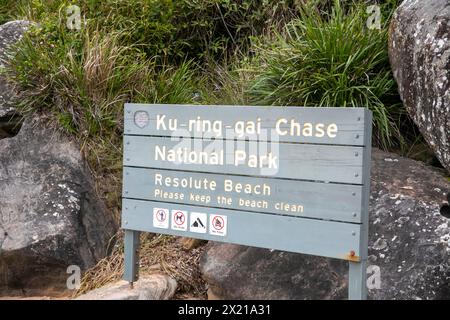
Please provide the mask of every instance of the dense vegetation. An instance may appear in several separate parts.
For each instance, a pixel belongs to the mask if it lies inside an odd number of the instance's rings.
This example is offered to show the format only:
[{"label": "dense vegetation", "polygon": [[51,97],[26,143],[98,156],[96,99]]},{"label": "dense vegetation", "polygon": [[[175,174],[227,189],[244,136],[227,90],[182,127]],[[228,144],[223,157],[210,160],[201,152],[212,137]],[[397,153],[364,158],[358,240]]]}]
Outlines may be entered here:
[{"label": "dense vegetation", "polygon": [[353,107],[365,106],[371,109],[374,115],[377,142],[386,147],[392,144],[392,140],[400,136],[389,109],[400,107],[396,103],[396,86],[391,74],[386,50],[387,34],[385,27],[381,30],[363,28],[367,20],[366,7],[361,5],[354,5],[345,11],[337,1],[330,13],[322,14],[313,7],[305,7],[299,12],[299,17],[287,25],[284,33],[275,33],[276,40],[258,49],[259,58],[256,75],[249,89],[249,95],[256,104],[283,105],[299,105]]}]

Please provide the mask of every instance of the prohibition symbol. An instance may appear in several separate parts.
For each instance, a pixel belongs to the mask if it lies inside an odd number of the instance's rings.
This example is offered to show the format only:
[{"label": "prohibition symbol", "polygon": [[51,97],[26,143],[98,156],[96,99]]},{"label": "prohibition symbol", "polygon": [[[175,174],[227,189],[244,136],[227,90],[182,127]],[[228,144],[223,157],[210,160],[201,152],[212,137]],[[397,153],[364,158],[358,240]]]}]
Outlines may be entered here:
[{"label": "prohibition symbol", "polygon": [[179,210],[172,210],[172,229],[180,231],[187,231],[187,211]]},{"label": "prohibition symbol", "polygon": [[153,226],[157,228],[161,228],[166,229],[169,227],[169,221],[168,217],[169,211],[168,209],[160,208],[153,208]]},{"label": "prohibition symbol", "polygon": [[183,225],[186,219],[184,213],[180,211],[177,211],[174,215],[174,222],[178,225],[180,226]]},{"label": "prohibition symbol", "polygon": [[215,216],[213,219],[212,224],[213,228],[218,231],[222,230],[224,227],[225,223],[222,217],[220,216]]},{"label": "prohibition symbol", "polygon": [[160,222],[164,222],[166,220],[167,216],[165,210],[160,209],[160,210],[157,211],[156,216],[157,220]]},{"label": "prohibition symbol", "polygon": [[226,236],[227,232],[227,216],[225,215],[211,215],[210,218],[210,227],[209,232],[211,235],[220,236]]}]

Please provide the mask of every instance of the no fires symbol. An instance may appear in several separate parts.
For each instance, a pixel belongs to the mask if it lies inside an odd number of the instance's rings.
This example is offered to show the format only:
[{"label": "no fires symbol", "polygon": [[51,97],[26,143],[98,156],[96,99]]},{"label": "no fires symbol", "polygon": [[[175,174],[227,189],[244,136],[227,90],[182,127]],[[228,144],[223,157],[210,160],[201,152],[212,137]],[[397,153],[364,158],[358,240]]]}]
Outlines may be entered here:
[{"label": "no fires symbol", "polygon": [[223,218],[219,216],[215,216],[212,221],[212,225],[214,229],[219,231],[223,229],[225,224]]},{"label": "no fires symbol", "polygon": [[184,224],[185,220],[185,216],[183,212],[179,211],[177,211],[174,215],[174,222],[178,225],[180,226]]},{"label": "no fires symbol", "polygon": [[165,221],[167,216],[165,211],[160,209],[160,210],[157,211],[157,219],[159,222],[163,222]]}]

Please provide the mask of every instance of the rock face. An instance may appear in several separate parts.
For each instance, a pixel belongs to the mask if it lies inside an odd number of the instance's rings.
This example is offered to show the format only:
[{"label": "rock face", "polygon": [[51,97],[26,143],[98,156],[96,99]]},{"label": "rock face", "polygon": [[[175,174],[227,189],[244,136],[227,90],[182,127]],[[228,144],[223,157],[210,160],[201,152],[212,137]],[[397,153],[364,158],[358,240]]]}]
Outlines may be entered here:
[{"label": "rock face", "polygon": [[32,121],[27,119],[17,136],[0,140],[0,295],[3,290],[46,288],[65,289],[68,275],[66,271],[69,265],[77,265],[83,270],[93,265],[106,255],[108,243],[115,231],[116,227],[111,214],[107,212],[101,200],[97,198],[88,168],[81,156],[77,146],[66,138],[45,127],[40,121]]},{"label": "rock face", "polygon": [[441,0],[429,0],[425,1],[413,0],[405,0],[397,10],[392,20],[390,31],[389,54],[394,76],[398,84],[400,95],[408,112],[418,126],[427,141],[444,167],[450,172],[450,2]]},{"label": "rock face", "polygon": [[[29,21],[11,21],[0,26],[0,69],[4,66],[4,62],[7,57],[7,50],[14,44],[22,38],[23,34],[27,29],[29,25]],[[14,114],[13,102],[14,98],[14,93],[9,86],[4,78],[0,76],[0,118],[10,116]]]},{"label": "rock face", "polygon": [[[0,139],[1,139],[15,135],[20,127],[20,120],[16,113],[14,106],[16,95],[14,91],[3,76],[2,77],[0,72]],[[7,51],[11,46],[21,39],[22,35],[27,29],[29,25],[29,21],[12,21],[0,26],[0,70],[1,70],[7,57]]]},{"label": "rock face", "polygon": [[[450,299],[450,220],[440,214],[440,210],[450,190],[450,184],[444,177],[443,172],[426,166],[422,163],[374,150],[372,164],[372,178],[370,208],[369,265],[368,274],[370,299]],[[237,299],[347,299],[348,264],[344,261],[291,253],[226,244],[210,243],[201,260],[201,269],[205,279],[209,285],[209,297],[214,298]],[[378,289],[376,278],[380,280]],[[376,274],[378,266],[380,273]]]},{"label": "rock face", "polygon": [[125,281],[120,281],[91,291],[76,298],[76,300],[168,300],[174,295],[177,288],[177,281],[170,277],[165,275],[150,275],[152,276],[141,277],[134,285],[133,289],[131,289],[129,283]]},{"label": "rock face", "polygon": [[[0,61],[3,61],[7,57],[6,50],[12,45],[16,43],[21,39],[24,33],[28,28],[30,23],[29,21],[21,20],[17,20],[15,21],[11,21],[4,24],[0,26]],[[0,63],[0,67],[2,66]]]},{"label": "rock face", "polygon": [[[97,198],[89,171],[76,145],[68,139],[47,128],[42,122],[26,119],[22,129],[15,108],[17,96],[4,77],[0,76],[0,140],[0,170],[0,294],[33,294],[36,288],[40,294],[44,291],[50,294],[58,293],[66,289],[67,269],[69,265],[77,265],[83,270],[94,265],[97,261],[106,255],[109,242],[116,229],[112,214],[108,213],[101,200]],[[12,21],[0,26],[0,69],[4,64],[10,47],[20,40],[30,23],[26,21]]]}]

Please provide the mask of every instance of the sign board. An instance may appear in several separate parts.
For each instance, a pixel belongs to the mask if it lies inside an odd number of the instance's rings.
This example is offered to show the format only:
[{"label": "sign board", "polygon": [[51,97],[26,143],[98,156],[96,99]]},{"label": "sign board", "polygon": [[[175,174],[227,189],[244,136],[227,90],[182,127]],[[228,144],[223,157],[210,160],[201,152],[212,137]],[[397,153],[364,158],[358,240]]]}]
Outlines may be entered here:
[{"label": "sign board", "polygon": [[138,278],[137,254],[139,231],[151,232],[274,249],[346,260],[350,263],[349,298],[363,300],[366,296],[366,269],[368,238],[368,204],[369,194],[372,114],[369,110],[362,108],[328,108],[172,105],[126,104],[124,120],[124,150],[122,227],[125,231],[125,279],[132,283]]}]

